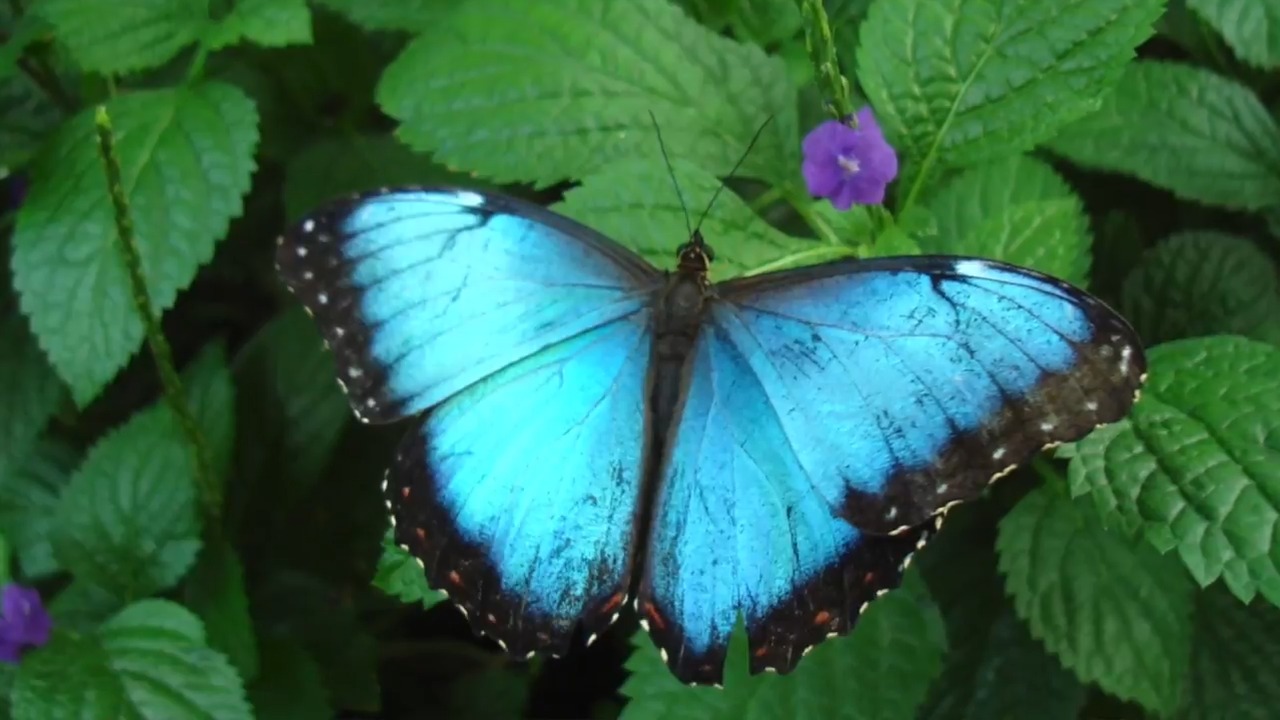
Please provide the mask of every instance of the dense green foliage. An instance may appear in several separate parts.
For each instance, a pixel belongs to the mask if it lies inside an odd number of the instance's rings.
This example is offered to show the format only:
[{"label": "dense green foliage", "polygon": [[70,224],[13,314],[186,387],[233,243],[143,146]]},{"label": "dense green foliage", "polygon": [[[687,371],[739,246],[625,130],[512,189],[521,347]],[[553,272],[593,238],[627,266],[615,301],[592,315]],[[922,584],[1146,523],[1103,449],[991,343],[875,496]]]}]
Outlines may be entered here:
[{"label": "dense green foliage", "polygon": [[[315,718],[336,716],[731,718],[1270,718],[1280,701],[1280,394],[1280,307],[1275,264],[1280,222],[1280,0],[731,0],[9,0],[0,7],[0,226],[7,277],[0,290],[0,579],[39,588],[56,622],[51,641],[0,670],[0,718]],[[852,635],[823,643],[789,676],[747,676],[743,638],[734,641],[724,690],[680,686],[629,617],[595,645],[557,661],[507,662],[427,586],[417,563],[390,543],[378,482],[400,431],[354,425],[316,330],[278,284],[270,263],[276,235],[315,204],[343,192],[405,183],[495,187],[542,202],[608,234],[665,268],[688,230],[649,116],[657,118],[688,206],[702,209],[766,118],[773,119],[702,227],[718,251],[715,279],[848,257],[929,252],[985,256],[1031,266],[1093,290],[1128,316],[1150,347],[1150,381],[1130,417],[1056,451],[954,512],[897,589],[872,604]],[[820,121],[870,103],[903,166],[885,205],[840,212],[808,196],[800,174],[800,138]]]}]

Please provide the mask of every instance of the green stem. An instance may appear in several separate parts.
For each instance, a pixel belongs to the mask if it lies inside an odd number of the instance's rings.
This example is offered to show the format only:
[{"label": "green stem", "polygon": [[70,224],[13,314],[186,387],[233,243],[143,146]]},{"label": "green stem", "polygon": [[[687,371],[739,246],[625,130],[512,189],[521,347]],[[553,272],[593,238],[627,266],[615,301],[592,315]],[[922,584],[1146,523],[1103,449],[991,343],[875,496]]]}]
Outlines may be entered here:
[{"label": "green stem", "polygon": [[804,23],[806,47],[815,71],[819,88],[824,91],[835,112],[837,119],[844,120],[851,119],[854,115],[850,84],[840,71],[834,37],[822,0],[797,0]]},{"label": "green stem", "polygon": [[143,322],[147,342],[156,364],[165,397],[195,453],[196,463],[196,481],[208,529],[218,528],[221,512],[221,488],[214,472],[209,449],[187,400],[180,376],[173,361],[171,349],[161,329],[159,317],[151,303],[123,183],[111,122],[105,106],[98,106],[94,115],[100,152],[105,168],[109,192],[113,203],[119,247],[128,272],[135,309]]}]

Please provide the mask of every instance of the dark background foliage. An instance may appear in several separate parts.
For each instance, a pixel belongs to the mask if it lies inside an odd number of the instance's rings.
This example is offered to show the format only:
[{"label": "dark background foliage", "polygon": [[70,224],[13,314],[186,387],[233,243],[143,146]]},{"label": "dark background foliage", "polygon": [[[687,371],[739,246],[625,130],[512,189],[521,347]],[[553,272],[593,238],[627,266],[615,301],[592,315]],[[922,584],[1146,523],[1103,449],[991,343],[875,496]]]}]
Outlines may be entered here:
[{"label": "dark background foliage", "polygon": [[[1280,0],[829,0],[823,21],[811,0],[400,0],[9,0],[0,9],[0,222],[7,281],[0,290],[0,520],[8,578],[40,589],[57,624],[52,641],[0,671],[0,714],[21,718],[615,717],[1274,718],[1280,638],[1280,497],[1279,304],[1274,265],[1280,222],[1279,42]],[[417,563],[389,543],[379,483],[401,429],[354,424],[313,325],[280,287],[270,263],[276,236],[314,205],[342,193],[404,183],[498,188],[555,207],[669,267],[686,225],[649,121],[657,116],[690,206],[702,207],[766,116],[775,119],[703,226],[718,251],[717,278],[844,257],[939,252],[987,256],[1035,267],[1091,289],[1127,315],[1151,347],[1152,381],[1132,417],[1044,458],[953,513],[897,590],[874,602],[852,636],[822,644],[788,677],[748,677],[738,641],[724,690],[680,687],[629,615],[598,642],[562,658],[511,663],[426,586]],[[852,81],[851,104],[872,104],[904,167],[885,207],[838,213],[808,197],[799,176],[799,139],[841,101],[836,68]],[[106,107],[120,167],[109,185],[93,111]],[[125,198],[135,242],[122,245],[112,190]]]}]

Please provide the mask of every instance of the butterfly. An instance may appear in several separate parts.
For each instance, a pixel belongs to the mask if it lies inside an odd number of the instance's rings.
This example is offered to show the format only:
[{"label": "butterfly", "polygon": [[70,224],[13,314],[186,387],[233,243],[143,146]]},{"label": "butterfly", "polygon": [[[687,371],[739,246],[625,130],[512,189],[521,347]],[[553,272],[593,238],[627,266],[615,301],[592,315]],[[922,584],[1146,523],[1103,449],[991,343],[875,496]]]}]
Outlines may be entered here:
[{"label": "butterfly", "polygon": [[791,671],[805,652],[828,636],[848,632],[865,604],[899,582],[906,560],[948,506],[979,494],[989,482],[1050,445],[1074,440],[1127,414],[1146,375],[1140,340],[1123,318],[1084,291],[1032,270],[978,258],[919,256],[843,261],[710,283],[711,248],[696,229],[676,252],[676,270],[665,272],[586,226],[533,204],[498,194],[442,187],[386,189],[335,202],[310,214],[280,239],[276,262],[282,279],[313,317],[336,360],[337,375],[359,420],[370,424],[415,417],[388,470],[385,495],[397,542],[421,561],[430,585],[447,593],[474,627],[516,657],[566,653],[579,625],[589,642],[608,628],[631,601],[673,674],[686,683],[721,683],[730,634],[740,616],[746,625],[751,671]]}]

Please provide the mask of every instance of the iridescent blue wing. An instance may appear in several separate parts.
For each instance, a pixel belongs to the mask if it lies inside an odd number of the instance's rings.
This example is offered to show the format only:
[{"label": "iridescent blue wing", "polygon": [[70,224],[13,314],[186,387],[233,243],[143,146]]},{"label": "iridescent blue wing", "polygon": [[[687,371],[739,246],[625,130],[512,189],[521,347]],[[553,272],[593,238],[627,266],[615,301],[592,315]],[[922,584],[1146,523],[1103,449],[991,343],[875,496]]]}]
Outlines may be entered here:
[{"label": "iridescent blue wing", "polygon": [[385,487],[397,541],[421,560],[432,585],[449,593],[474,626],[519,656],[538,650],[563,652],[579,619],[589,632],[599,632],[614,618],[628,588],[645,448],[645,394],[651,344],[648,307],[662,276],[638,258],[577,223],[513,199],[465,190],[395,190],[337,203],[305,219],[282,242],[277,256],[281,275],[317,321],[334,354],[353,407],[365,421],[384,422],[427,411],[403,439]]},{"label": "iridescent blue wing", "polygon": [[975,496],[994,478],[1048,445],[1078,439],[1097,425],[1117,420],[1127,412],[1146,371],[1140,343],[1127,324],[1099,301],[1063,283],[1035,272],[983,260],[919,257],[837,263],[721,284],[695,348],[685,397],[661,475],[638,606],[677,676],[702,682],[719,680],[727,638],[739,612],[746,620],[753,669],[791,670],[804,650],[831,633],[845,633],[868,598],[899,581],[901,566],[935,513],[951,503]]},{"label": "iridescent blue wing", "polygon": [[662,277],[642,259],[586,227],[534,205],[513,198],[462,189],[384,190],[333,204],[308,216],[280,241],[276,264],[283,280],[314,317],[337,362],[339,377],[360,420],[367,422],[389,422],[421,412],[517,360],[588,329],[631,314],[646,304]]}]

